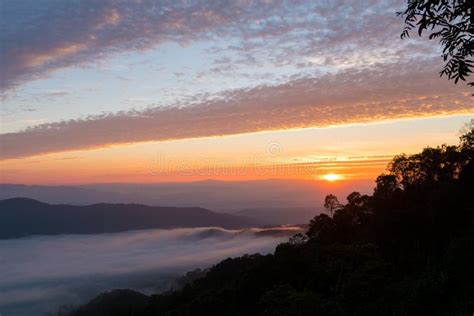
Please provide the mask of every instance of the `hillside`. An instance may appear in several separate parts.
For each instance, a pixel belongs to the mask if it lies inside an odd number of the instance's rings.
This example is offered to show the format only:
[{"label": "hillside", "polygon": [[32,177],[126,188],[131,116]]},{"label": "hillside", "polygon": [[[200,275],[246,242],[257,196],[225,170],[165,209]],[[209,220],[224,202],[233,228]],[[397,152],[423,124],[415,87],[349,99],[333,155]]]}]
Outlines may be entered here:
[{"label": "hillside", "polygon": [[56,205],[49,204],[26,198],[15,198],[0,201],[0,239],[16,238],[32,235],[81,234],[108,233],[121,231],[158,228],[199,227],[216,226],[226,228],[240,228],[254,226],[254,222],[246,218],[228,214],[216,213],[206,209],[195,207],[161,207],[138,204],[96,204],[85,206],[77,206],[60,204]]}]

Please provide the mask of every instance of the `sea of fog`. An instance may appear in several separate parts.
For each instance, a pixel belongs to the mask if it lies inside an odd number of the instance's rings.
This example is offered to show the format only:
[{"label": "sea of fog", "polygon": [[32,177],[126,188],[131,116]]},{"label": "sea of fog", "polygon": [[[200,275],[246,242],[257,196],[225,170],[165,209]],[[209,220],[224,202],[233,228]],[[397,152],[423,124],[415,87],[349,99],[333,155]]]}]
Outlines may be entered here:
[{"label": "sea of fog", "polygon": [[102,291],[120,288],[130,288],[148,294],[167,290],[176,278],[188,271],[198,268],[206,268],[226,258],[238,256],[247,253],[272,253],[277,244],[287,240],[290,235],[296,232],[297,227],[281,227],[266,231],[261,229],[227,230],[216,228],[192,228],[163,230],[159,229],[108,234],[82,235],[38,236],[8,240],[0,240],[0,316],[16,316],[55,315],[60,306],[83,304]]}]

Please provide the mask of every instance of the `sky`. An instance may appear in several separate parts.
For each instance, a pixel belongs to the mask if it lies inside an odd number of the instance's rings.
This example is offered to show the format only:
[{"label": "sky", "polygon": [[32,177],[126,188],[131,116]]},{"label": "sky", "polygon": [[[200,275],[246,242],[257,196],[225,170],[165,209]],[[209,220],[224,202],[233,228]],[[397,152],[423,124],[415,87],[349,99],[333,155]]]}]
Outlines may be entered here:
[{"label": "sky", "polygon": [[464,83],[455,84],[438,75],[443,63],[437,43],[414,35],[408,39],[400,40],[403,20],[395,14],[403,8],[405,1],[376,0],[358,1],[152,1],[148,0],[118,1],[0,0],[0,112],[0,183],[62,184],[195,181],[204,179],[237,180],[280,178],[326,180],[372,179],[383,171],[392,156],[401,153],[414,153],[427,146],[457,143],[461,127],[474,117],[474,99],[471,91]]}]

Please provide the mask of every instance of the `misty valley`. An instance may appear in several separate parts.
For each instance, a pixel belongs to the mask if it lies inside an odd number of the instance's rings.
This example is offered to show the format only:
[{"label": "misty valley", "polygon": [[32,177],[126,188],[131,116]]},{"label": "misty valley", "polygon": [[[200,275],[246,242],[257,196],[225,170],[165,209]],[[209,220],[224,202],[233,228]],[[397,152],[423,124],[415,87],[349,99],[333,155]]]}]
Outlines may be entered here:
[{"label": "misty valley", "polygon": [[264,229],[254,228],[232,230],[214,227],[163,229],[155,229],[114,233],[47,236],[32,236],[16,239],[0,240],[1,275],[0,280],[0,312],[4,315],[54,315],[63,307],[81,305],[102,292],[114,289],[127,288],[147,294],[165,292],[180,287],[179,280],[185,273],[200,268],[205,269],[223,259],[256,252],[265,254],[272,252],[276,245],[287,240],[292,234],[302,231],[301,227],[291,226]]}]

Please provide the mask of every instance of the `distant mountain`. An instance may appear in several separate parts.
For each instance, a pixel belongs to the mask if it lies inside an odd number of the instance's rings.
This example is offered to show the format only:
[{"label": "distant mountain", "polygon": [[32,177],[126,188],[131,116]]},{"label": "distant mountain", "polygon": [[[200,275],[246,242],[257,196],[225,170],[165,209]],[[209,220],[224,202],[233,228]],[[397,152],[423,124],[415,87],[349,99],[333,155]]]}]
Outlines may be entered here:
[{"label": "distant mountain", "polygon": [[246,218],[234,215],[218,213],[202,208],[194,207],[157,207],[138,204],[108,204],[104,203],[85,206],[61,205],[53,205],[26,198],[14,198],[0,201],[0,239],[17,238],[32,235],[79,234],[89,234],[115,232],[144,229],[161,228],[196,227],[216,226],[226,228],[240,228],[254,226],[256,223]]},{"label": "distant mountain", "polygon": [[[197,206],[217,211],[230,212],[235,212],[246,209],[271,209],[279,211],[285,208],[291,213],[300,214],[296,208],[313,208],[320,207],[324,202],[324,197],[330,193],[335,194],[341,201],[350,193],[356,190],[363,194],[369,194],[373,191],[374,181],[366,180],[337,181],[331,184],[325,181],[269,179],[270,180],[236,181],[218,181],[214,180],[191,182],[157,183],[142,184],[138,183],[128,184],[96,184],[60,186],[8,184],[0,184],[0,199],[5,199],[17,197],[26,197],[54,204],[60,204],[87,205],[97,203],[139,203],[149,205],[168,205],[184,207]],[[299,222],[299,215],[294,218],[290,218],[290,222]]]},{"label": "distant mountain", "polygon": [[130,203],[135,202],[154,205],[150,199],[146,199],[138,194],[128,194],[125,192],[110,192],[106,190],[88,188],[86,187],[64,186],[34,185],[12,184],[0,184],[0,200],[18,197],[24,197],[43,201],[47,203],[58,204],[86,205],[98,203]]},{"label": "distant mountain", "polygon": [[265,225],[275,225],[296,224],[300,224],[307,223],[314,217],[322,212],[322,207],[317,208],[315,207],[277,207],[273,208],[253,208],[245,209],[240,211],[234,212],[232,214],[245,217],[256,221]]},{"label": "distant mountain", "polygon": [[[315,208],[323,205],[325,196],[331,193],[344,200],[347,195],[356,190],[364,194],[372,193],[374,185],[374,180],[362,180],[336,181],[330,184],[326,181],[314,180],[284,179],[270,179],[266,180],[232,181],[224,181],[212,180],[192,182],[136,184],[91,184],[78,187],[122,194],[134,195],[154,199],[155,202],[142,202],[148,204],[155,204],[157,200],[159,205],[188,206],[198,206],[214,210],[221,210],[227,212],[234,212],[245,209],[264,208],[268,209],[283,208]],[[141,201],[139,198],[133,201]]]}]

